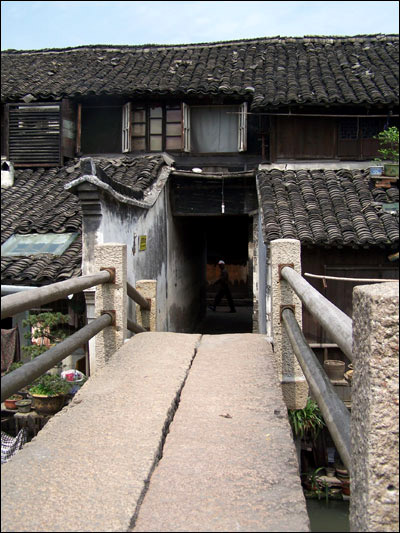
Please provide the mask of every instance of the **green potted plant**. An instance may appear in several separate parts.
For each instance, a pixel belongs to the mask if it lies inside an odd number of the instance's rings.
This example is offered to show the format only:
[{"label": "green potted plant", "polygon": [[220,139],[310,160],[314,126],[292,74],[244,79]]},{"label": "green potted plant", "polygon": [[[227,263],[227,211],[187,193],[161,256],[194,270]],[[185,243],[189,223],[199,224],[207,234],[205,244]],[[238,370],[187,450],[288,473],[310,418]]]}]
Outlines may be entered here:
[{"label": "green potted plant", "polygon": [[310,397],[308,397],[306,405],[303,409],[288,409],[289,422],[290,422],[294,437],[306,438],[310,438],[314,442],[318,436],[320,431],[325,424],[320,410],[317,403]]},{"label": "green potted plant", "polygon": [[22,325],[30,327],[30,331],[24,335],[25,339],[33,341],[31,345],[22,347],[23,354],[28,356],[31,360],[49,349],[55,344],[65,339],[69,335],[65,329],[64,325],[68,323],[69,315],[58,312],[45,312],[37,314],[30,314],[27,319],[23,320]]},{"label": "green potted plant", "polygon": [[[51,348],[56,344],[64,340],[69,334],[66,328],[68,328],[69,315],[58,312],[45,312],[37,314],[30,314],[27,319],[22,322],[23,326],[30,326],[30,331],[23,336],[32,342],[30,345],[21,347],[23,354],[30,360],[40,355]],[[62,362],[60,362],[49,372],[56,373],[61,373]]]},{"label": "green potted plant", "polygon": [[299,470],[301,470],[301,442],[302,440],[315,442],[322,428],[325,424],[320,410],[317,403],[310,397],[308,397],[306,405],[303,409],[288,409],[288,416],[291,427],[298,460]]},{"label": "green potted plant", "polygon": [[304,486],[307,490],[311,492],[313,497],[316,496],[320,500],[323,494],[327,502],[329,498],[329,486],[325,480],[321,479],[323,473],[324,467],[320,467],[311,472],[304,473],[300,476],[305,476],[304,482]]},{"label": "green potted plant", "polygon": [[67,396],[71,389],[71,383],[67,381],[57,374],[52,374],[46,373],[36,380],[34,382],[29,388],[29,393],[32,397],[34,402],[33,406],[34,410],[41,414],[53,414],[60,410],[64,406]]},{"label": "green potted plant", "polygon": [[16,402],[17,402],[23,399],[23,396],[18,394],[14,394],[12,395],[4,401],[5,408],[8,409],[15,410],[17,409]]},{"label": "green potted plant", "polygon": [[[394,177],[399,177],[399,130],[395,125],[380,132],[375,137],[379,142],[380,147],[378,151],[381,155],[383,160],[388,161],[387,163],[384,163],[384,172],[385,176]],[[376,161],[381,161],[381,159],[377,157]]]},{"label": "green potted plant", "polygon": [[19,412],[23,413],[27,413],[31,410],[32,400],[30,399],[23,399],[16,402],[16,406]]}]

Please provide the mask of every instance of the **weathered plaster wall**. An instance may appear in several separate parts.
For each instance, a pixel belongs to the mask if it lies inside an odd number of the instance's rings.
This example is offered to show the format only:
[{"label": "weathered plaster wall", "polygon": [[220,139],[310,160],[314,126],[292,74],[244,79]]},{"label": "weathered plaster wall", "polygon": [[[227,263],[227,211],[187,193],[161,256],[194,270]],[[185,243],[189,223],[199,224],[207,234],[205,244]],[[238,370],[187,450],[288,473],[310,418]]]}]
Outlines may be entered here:
[{"label": "weathered plaster wall", "polygon": [[[166,272],[167,268],[166,259],[167,242],[166,227],[166,217],[164,193],[163,190],[152,208],[146,209],[128,205],[118,202],[105,193],[101,193],[101,203],[102,215],[98,233],[98,243],[118,242],[127,244],[127,280],[134,288],[137,281],[143,279],[153,279],[157,281],[157,303],[156,326],[159,331],[167,331],[166,295],[167,291],[166,282]],[[136,320],[135,303],[128,299],[128,315],[130,319]],[[146,236],[146,249],[142,251],[139,248],[139,236]]]},{"label": "weathered plaster wall", "polygon": [[[85,273],[94,272],[94,244],[118,243],[127,244],[127,280],[134,288],[138,280],[157,280],[156,330],[161,331],[191,332],[205,304],[204,292],[205,288],[205,264],[206,260],[204,234],[201,228],[190,219],[172,216],[169,201],[168,183],[163,189],[152,207],[148,209],[119,202],[106,192],[90,184],[84,184],[85,188],[92,189],[94,209],[84,217],[84,249],[83,260]],[[128,318],[136,320],[136,306],[128,297]],[[139,240],[140,236],[146,236],[146,250],[140,250]]]},{"label": "weathered plaster wall", "polygon": [[205,235],[199,224],[191,217],[173,217],[168,203],[168,295],[167,299],[169,309],[168,330],[178,332],[192,332],[197,321],[205,311],[206,269],[206,250]]}]

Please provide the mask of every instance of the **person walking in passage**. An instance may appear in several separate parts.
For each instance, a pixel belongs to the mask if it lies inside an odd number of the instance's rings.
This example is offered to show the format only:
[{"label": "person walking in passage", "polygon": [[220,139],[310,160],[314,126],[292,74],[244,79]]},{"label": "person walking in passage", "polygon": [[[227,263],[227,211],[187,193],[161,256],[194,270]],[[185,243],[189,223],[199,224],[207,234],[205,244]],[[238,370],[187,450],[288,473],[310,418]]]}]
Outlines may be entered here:
[{"label": "person walking in passage", "polygon": [[219,285],[219,289],[215,297],[213,305],[209,306],[211,310],[216,311],[216,308],[220,303],[224,295],[227,299],[230,309],[231,313],[237,312],[236,311],[229,286],[229,276],[227,271],[225,268],[225,262],[221,259],[218,264],[220,271],[220,278],[212,285]]}]

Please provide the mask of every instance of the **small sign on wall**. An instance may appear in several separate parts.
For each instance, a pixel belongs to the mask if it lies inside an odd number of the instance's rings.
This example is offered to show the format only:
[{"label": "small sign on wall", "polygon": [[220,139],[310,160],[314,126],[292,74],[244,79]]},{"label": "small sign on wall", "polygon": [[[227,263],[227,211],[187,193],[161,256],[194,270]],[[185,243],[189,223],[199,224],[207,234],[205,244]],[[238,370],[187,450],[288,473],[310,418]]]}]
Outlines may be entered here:
[{"label": "small sign on wall", "polygon": [[140,235],[139,238],[139,251],[145,251],[147,246],[147,236],[145,235]]}]

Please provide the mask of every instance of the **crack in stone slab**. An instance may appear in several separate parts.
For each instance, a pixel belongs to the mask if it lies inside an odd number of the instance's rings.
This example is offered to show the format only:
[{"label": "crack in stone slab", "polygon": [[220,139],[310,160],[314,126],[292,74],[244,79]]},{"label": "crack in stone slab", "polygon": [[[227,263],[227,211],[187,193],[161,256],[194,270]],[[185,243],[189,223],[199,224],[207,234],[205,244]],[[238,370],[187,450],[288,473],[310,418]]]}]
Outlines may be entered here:
[{"label": "crack in stone slab", "polygon": [[129,524],[127,532],[131,532],[133,531],[139,514],[142,503],[149,488],[152,475],[163,455],[163,450],[170,426],[174,418],[176,412],[179,406],[182,391],[184,387],[194,360],[197,354],[201,341],[202,337],[201,335],[195,346],[193,356],[191,360],[182,383],[175,396],[167,413],[167,416],[163,426],[161,438],[151,467],[148,475],[144,482],[144,486],[137,502],[136,507]]}]

